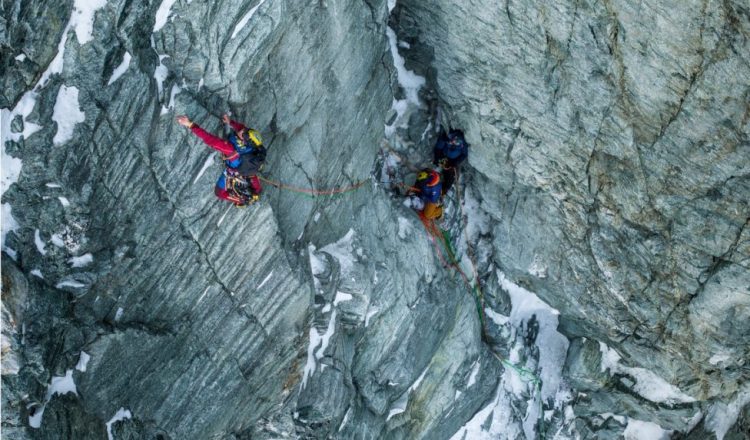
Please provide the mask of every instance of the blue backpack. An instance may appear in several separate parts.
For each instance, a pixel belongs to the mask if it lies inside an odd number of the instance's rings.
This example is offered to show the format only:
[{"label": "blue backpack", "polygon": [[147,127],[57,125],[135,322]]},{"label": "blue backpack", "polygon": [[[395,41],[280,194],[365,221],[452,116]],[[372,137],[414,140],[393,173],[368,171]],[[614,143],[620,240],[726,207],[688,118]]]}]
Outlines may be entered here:
[{"label": "blue backpack", "polygon": [[[439,203],[442,193],[442,184],[439,173],[438,173],[433,170],[428,171],[421,171],[418,176],[417,186],[420,191],[420,197],[423,201],[433,203]],[[418,177],[424,177],[421,179]]]},{"label": "blue backpack", "polygon": [[262,143],[259,132],[252,129],[247,129],[242,131],[240,137],[233,131],[229,136],[228,140],[233,146],[237,154],[225,159],[226,166],[234,169],[241,175],[246,176],[256,174],[261,168],[264,162],[266,154],[266,150]]},{"label": "blue backpack", "polygon": [[[448,136],[448,140],[445,144],[444,150],[446,157],[451,159],[455,159],[464,154],[467,149],[468,145],[466,143],[463,133],[457,130],[452,130]],[[457,144],[453,144],[449,141],[453,140],[457,140]]]}]

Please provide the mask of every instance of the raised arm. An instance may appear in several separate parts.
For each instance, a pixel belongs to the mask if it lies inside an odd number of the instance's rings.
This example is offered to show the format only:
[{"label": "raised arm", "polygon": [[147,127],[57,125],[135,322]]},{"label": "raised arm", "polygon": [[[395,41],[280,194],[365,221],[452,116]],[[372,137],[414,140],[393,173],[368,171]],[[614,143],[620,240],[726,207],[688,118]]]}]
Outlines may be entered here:
[{"label": "raised arm", "polygon": [[230,155],[234,153],[234,148],[230,142],[214,135],[208,132],[202,128],[185,116],[180,116],[176,119],[178,123],[188,128],[205,143],[210,147],[226,155]]},{"label": "raised arm", "polygon": [[241,131],[246,129],[247,127],[243,124],[237,121],[232,120],[227,113],[222,116],[223,123],[230,125],[233,130],[236,131]]}]

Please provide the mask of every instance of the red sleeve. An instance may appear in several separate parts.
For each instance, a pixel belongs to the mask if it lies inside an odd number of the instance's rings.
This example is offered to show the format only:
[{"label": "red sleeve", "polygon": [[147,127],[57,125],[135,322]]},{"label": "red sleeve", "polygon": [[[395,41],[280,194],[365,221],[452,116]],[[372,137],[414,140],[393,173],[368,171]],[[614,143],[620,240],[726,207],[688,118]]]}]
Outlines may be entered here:
[{"label": "red sleeve", "polygon": [[232,120],[230,120],[230,124],[233,130],[234,129],[236,131],[241,131],[246,129],[246,126],[239,122]]},{"label": "red sleeve", "polygon": [[226,140],[220,138],[206,131],[195,123],[190,129],[190,130],[210,147],[226,155],[230,155],[234,153],[234,148],[230,142]]}]

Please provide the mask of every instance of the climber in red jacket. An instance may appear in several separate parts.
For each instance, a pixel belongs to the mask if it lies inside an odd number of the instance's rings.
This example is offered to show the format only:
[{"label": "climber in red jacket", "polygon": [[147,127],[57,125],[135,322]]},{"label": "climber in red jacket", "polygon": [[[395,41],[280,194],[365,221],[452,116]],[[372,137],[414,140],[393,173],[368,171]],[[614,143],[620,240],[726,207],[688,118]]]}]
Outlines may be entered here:
[{"label": "climber in red jacket", "polygon": [[[215,188],[215,195],[221,199],[229,201],[238,206],[244,206],[258,200],[262,189],[257,173],[264,163],[266,152],[258,132],[230,119],[225,113],[222,118],[223,122],[231,127],[233,131],[226,140],[218,137],[208,132],[184,115],[177,117],[177,122],[181,125],[187,127],[210,147],[222,153],[226,168],[217,181]],[[243,194],[242,187],[244,182],[249,183],[250,194]]]}]

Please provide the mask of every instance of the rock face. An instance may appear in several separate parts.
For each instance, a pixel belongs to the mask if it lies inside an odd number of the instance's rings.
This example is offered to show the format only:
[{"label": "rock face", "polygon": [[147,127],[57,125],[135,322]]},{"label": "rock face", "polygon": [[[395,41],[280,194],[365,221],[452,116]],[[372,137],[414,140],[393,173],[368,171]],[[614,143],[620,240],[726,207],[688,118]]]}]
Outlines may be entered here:
[{"label": "rock face", "polygon": [[[622,2],[469,2],[402,0],[394,10],[385,1],[322,2],[214,0],[210,2],[78,1],[14,3],[5,10],[0,34],[3,149],[3,434],[10,439],[49,438],[247,439],[252,438],[528,438],[561,435],[606,438],[635,435],[627,417],[684,435],[746,438],[750,315],[750,179],[750,84],[750,10],[741,2]],[[461,267],[475,266],[481,289],[435,256],[441,244],[431,241],[416,216],[381,180],[392,160],[418,163],[428,158],[440,120],[464,129],[473,148],[462,184],[447,200],[443,228],[452,235]],[[219,116],[226,112],[260,130],[268,149],[262,202],[237,210],[210,194],[221,167],[212,152],[173,120],[185,113],[208,130],[220,134]],[[419,95],[399,76],[411,68],[427,79]],[[308,196],[299,189],[350,189],[343,194]],[[565,361],[566,339],[554,331],[558,321],[572,342]],[[536,293],[560,312],[558,317],[520,285]],[[381,149],[386,124],[391,154]]]},{"label": "rock face", "polygon": [[[481,343],[473,301],[441,271],[414,215],[371,182],[347,197],[312,198],[266,185],[263,202],[246,210],[229,208],[210,193],[219,168],[212,153],[174,121],[175,114],[185,113],[211,131],[221,131],[217,118],[225,111],[259,128],[269,149],[266,177],[295,187],[338,188],[369,180],[383,137],[384,118],[392,97],[390,59],[385,32],[387,8],[383,2],[302,5],[298,2],[223,2],[182,4],[109,1],[94,8],[46,3],[18,12],[8,26],[4,61],[24,52],[28,58],[8,67],[6,101],[32,102],[30,110],[4,113],[14,124],[3,129],[7,152],[24,160],[20,178],[3,197],[20,227],[8,236],[4,268],[4,303],[21,306],[14,316],[25,324],[7,332],[21,368],[4,376],[4,429],[9,438],[84,438],[100,438],[105,430],[118,438],[274,438],[280,433],[323,438],[334,435],[376,438],[394,430],[400,438],[454,432],[494,393],[499,365],[486,368],[474,380],[476,392],[461,399],[450,418],[437,417],[444,410],[431,404],[465,386],[472,364],[490,355]],[[38,41],[26,41],[23,20],[40,13],[63,17]],[[70,370],[75,391],[66,392],[55,385]],[[64,40],[57,55],[43,47],[62,34]],[[416,415],[427,409],[434,415],[409,421],[405,400]],[[402,416],[391,415],[395,402],[403,402]],[[409,389],[419,377],[431,386]],[[91,35],[78,35],[88,25]]]},{"label": "rock face", "polygon": [[696,399],[730,398],[747,382],[750,258],[750,173],[750,82],[750,20],[747,2],[591,1],[563,2],[474,2],[458,5],[450,1],[425,2],[404,0],[396,17],[399,35],[410,44],[414,68],[430,77],[452,126],[464,127],[473,146],[470,163],[480,176],[474,183],[483,196],[482,206],[493,218],[493,259],[512,278],[530,287],[559,311],[567,335],[591,337],[607,343],[640,366],[652,370]]}]

